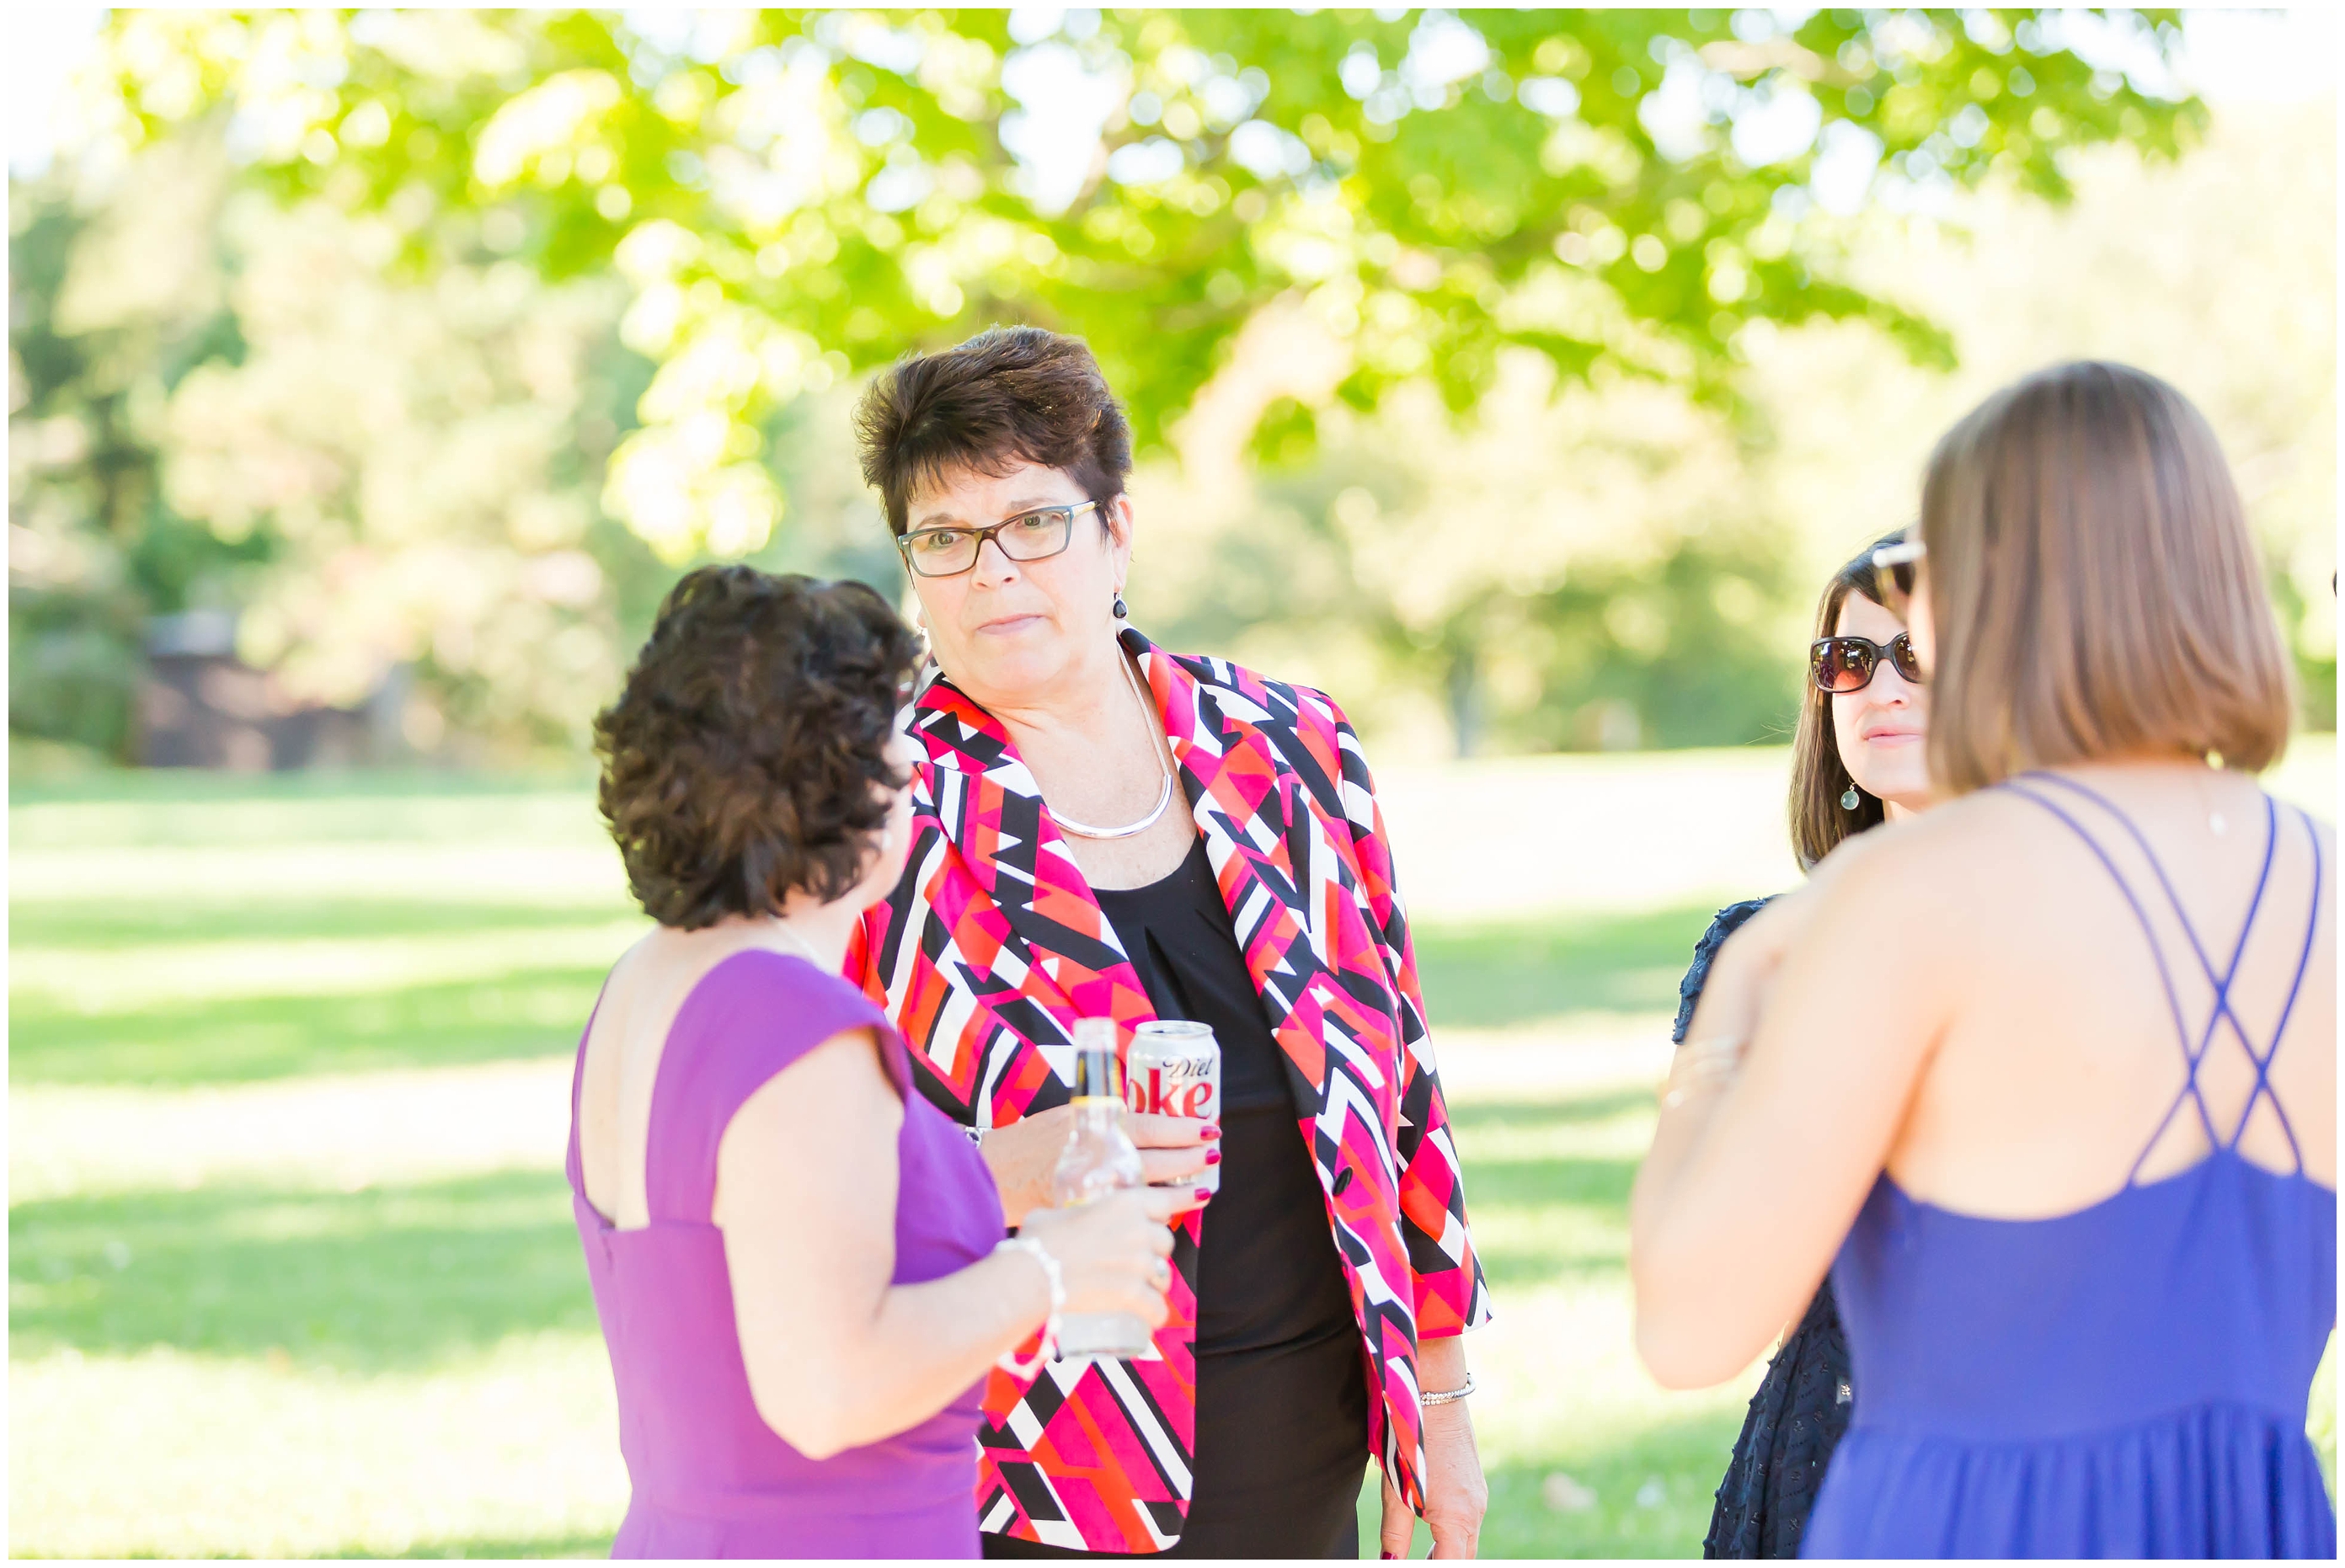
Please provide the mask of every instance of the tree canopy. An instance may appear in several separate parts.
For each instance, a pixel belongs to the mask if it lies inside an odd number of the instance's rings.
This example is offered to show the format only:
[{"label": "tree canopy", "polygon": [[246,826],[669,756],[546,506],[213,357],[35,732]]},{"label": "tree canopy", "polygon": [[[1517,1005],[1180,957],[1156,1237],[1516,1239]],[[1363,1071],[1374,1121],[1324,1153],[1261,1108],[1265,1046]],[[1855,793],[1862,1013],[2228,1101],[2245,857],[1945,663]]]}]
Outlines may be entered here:
[{"label": "tree canopy", "polygon": [[[1998,173],[2048,198],[2064,196],[2063,149],[2113,139],[2170,156],[2205,123],[2167,72],[2180,33],[2168,13],[1836,10],[1755,11],[435,12],[116,12],[107,26],[101,97],[118,141],[134,148],[207,126],[224,136],[242,182],[388,221],[410,277],[513,261],[553,282],[617,271],[629,288],[623,339],[657,365],[605,472],[601,503],[667,560],[754,551],[773,534],[785,501],[764,451],[775,410],[878,364],[1004,319],[1046,324],[1089,339],[1147,443],[1162,443],[1253,319],[1274,306],[1301,310],[1342,347],[1335,393],[1366,410],[1403,383],[1427,382],[1460,414],[1492,388],[1509,345],[1543,355],[1565,384],[1619,372],[1731,401],[1740,335],[1753,321],[1869,320],[1926,362],[1951,355],[1940,325],[1850,280],[1839,220],[1870,201],[1910,207]],[[1264,440],[1308,443],[1313,409],[1287,401],[1270,413]]]}]

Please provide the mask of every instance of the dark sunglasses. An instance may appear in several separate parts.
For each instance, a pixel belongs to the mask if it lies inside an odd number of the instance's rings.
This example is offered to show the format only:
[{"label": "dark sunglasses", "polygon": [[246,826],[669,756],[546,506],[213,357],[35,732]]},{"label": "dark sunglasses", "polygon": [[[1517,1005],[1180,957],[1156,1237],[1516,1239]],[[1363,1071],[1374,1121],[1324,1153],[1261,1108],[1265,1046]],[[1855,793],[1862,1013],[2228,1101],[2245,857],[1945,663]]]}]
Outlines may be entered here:
[{"label": "dark sunglasses", "polygon": [[1811,648],[1811,674],[1817,690],[1828,693],[1845,695],[1869,687],[1884,653],[1900,676],[1916,687],[1927,683],[1907,632],[1899,632],[1885,646],[1862,637],[1841,636],[1818,639]]}]

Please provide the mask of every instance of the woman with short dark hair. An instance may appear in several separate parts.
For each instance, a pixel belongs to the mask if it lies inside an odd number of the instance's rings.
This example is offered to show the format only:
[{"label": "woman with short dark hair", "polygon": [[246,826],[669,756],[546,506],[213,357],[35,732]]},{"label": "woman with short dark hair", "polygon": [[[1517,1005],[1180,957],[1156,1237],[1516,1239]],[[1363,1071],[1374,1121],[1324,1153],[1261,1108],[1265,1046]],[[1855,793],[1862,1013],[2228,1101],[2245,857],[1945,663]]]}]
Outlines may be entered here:
[{"label": "woman with short dark hair", "polygon": [[1219,1195],[1176,1232],[1172,1312],[1145,1358],[1057,1366],[1042,1378],[990,1383],[978,1510],[988,1555],[1163,1553],[1189,1556],[1353,1556],[1365,1462],[1384,1462],[1386,1547],[1404,1551],[1421,1508],[1440,1557],[1472,1554],[1486,1495],[1463,1396],[1471,1388],[1458,1336],[1487,1314],[1389,850],[1358,739],[1328,696],[1209,659],[1167,655],[1127,625],[1123,593],[1135,535],[1129,428],[1088,349],[1077,339],[1016,328],[904,361],[876,383],[859,412],[865,476],[881,493],[939,673],[914,702],[913,845],[904,878],[866,922],[852,969],[909,1037],[922,1089],[980,1140],[1013,1225],[1031,1210],[1067,1130],[1069,1030],[1077,1017],[1112,1017],[1122,1036],[1155,1017],[1210,1024],[1223,1053],[1219,1120],[1149,1113],[1129,1118],[1153,1181],[1179,1183],[1217,1166]]},{"label": "woman with short dark hair", "polygon": [[[1806,689],[1798,721],[1789,804],[1791,839],[1802,870],[1812,870],[1845,840],[1883,824],[1906,819],[1928,805],[1926,689],[1903,622],[1878,599],[1872,555],[1903,533],[1876,541],[1834,574],[1822,596],[1808,652]],[[1715,1501],[1703,1555],[1713,1558],[1795,1558],[1828,1462],[1847,1424],[1853,1394],[1846,1342],[1828,1279],[1782,1338],[1751,1402]],[[1682,986],[1672,1040],[1683,1044],[1716,956],[1731,936],[1769,902],[1754,898],[1721,910],[1699,943]]]},{"label": "woman with short dark hair", "polygon": [[1814,1290],[1828,1265],[1847,1330],[1858,1399],[1805,1533],[1806,1556],[2336,1556],[2335,1517],[2304,1422],[2310,1384],[2336,1321],[2334,838],[2328,827],[2264,794],[2249,776],[2282,754],[2292,705],[2288,665],[2237,492],[2211,429],[2174,388],[2128,367],[2086,362],[2039,372],[1988,400],[1941,440],[1924,480],[1919,538],[1876,554],[1893,609],[1908,570],[1906,623],[1931,686],[1932,810],[1850,843],[1730,939],[1711,972],[1630,1201],[1639,1351],[1660,1381],[1686,1388],[1733,1376]]},{"label": "woman with short dark hair", "polygon": [[577,1224],[617,1386],[622,1444],[634,1493],[613,1550],[618,1557],[972,1557],[978,1381],[991,1365],[1062,1310],[1129,1312],[1162,1321],[1171,1216],[1192,1206],[1165,1194],[1122,1194],[1074,1212],[1034,1211],[1010,1244],[990,1173],[959,1131],[913,1093],[900,1037],[838,971],[851,929],[898,877],[909,835],[905,748],[893,723],[918,645],[871,590],[729,567],[695,571],[675,585],[618,700],[596,720],[603,808],[639,903],[660,924],[614,966],[581,1044],[567,1166]]}]

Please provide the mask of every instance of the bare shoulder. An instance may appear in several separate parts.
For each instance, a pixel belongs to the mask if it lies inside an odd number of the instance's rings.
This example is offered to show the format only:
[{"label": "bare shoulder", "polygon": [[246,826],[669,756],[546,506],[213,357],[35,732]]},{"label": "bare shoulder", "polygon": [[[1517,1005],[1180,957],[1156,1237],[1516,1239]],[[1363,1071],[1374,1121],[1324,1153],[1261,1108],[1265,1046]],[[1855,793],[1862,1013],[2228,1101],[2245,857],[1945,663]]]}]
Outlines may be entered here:
[{"label": "bare shoulder", "polygon": [[1980,791],[1941,804],[1923,815],[1877,828],[1843,843],[1816,868],[1812,880],[1827,885],[1843,879],[1863,883],[1902,882],[1920,877],[1948,891],[1994,878],[1981,878],[1981,867],[1998,874],[2037,853],[2057,830],[2040,810],[2001,791]]}]

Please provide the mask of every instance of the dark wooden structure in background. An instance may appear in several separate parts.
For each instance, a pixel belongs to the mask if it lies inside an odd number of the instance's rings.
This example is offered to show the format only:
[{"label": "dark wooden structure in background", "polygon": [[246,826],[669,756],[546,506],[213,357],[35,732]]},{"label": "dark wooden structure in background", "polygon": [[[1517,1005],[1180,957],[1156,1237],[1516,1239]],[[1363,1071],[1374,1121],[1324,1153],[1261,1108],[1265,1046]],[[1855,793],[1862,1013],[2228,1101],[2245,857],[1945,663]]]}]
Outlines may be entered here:
[{"label": "dark wooden structure in background", "polygon": [[225,612],[199,611],[157,618],[149,624],[147,667],[137,695],[133,749],[136,760],[145,766],[212,768],[245,772],[356,765],[393,761],[404,751],[397,723],[404,683],[394,678],[357,708],[335,708],[292,700],[274,675],[243,663],[234,653],[234,615]]}]

